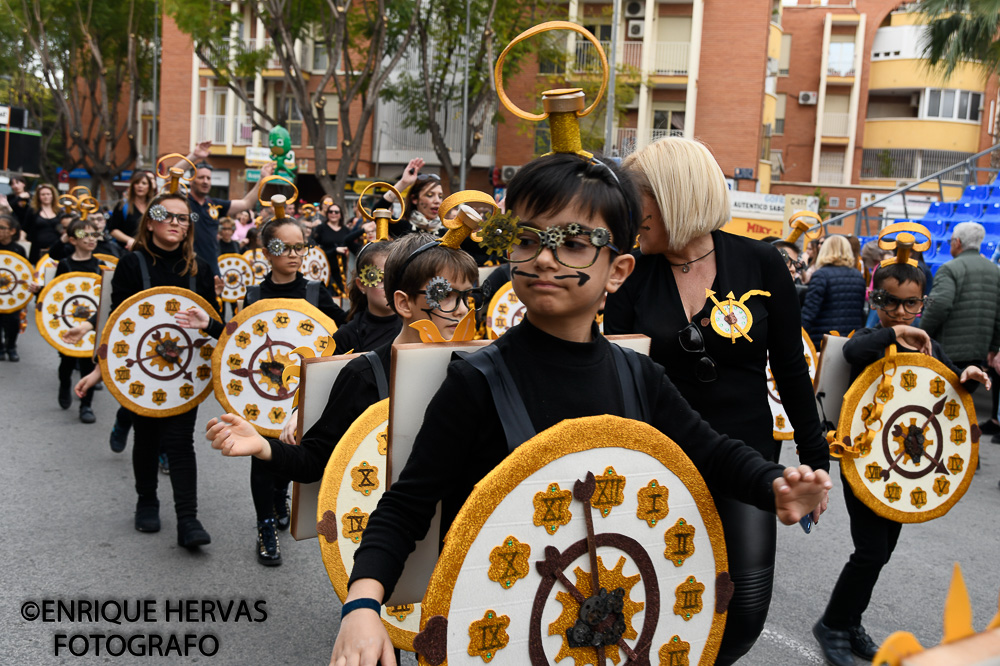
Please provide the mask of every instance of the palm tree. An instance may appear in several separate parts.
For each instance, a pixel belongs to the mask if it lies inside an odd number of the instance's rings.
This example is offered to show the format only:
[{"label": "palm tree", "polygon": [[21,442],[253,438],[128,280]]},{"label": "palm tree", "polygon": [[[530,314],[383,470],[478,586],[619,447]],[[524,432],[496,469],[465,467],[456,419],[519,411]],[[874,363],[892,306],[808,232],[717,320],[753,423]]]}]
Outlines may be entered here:
[{"label": "palm tree", "polygon": [[[950,76],[961,63],[971,61],[981,67],[985,77],[1000,73],[1000,0],[919,0],[913,8],[929,17],[924,37],[924,54],[932,67],[938,68],[946,76]],[[1000,167],[1000,151],[995,151],[991,156],[991,167]],[[1000,113],[993,130],[994,142],[1000,137]]]}]

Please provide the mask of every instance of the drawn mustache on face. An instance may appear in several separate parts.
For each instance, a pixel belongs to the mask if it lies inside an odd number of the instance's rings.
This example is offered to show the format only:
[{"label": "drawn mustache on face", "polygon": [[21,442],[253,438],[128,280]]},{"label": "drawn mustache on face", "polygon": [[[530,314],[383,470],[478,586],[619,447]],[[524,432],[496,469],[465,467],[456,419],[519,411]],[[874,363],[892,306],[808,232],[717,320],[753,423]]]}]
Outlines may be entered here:
[{"label": "drawn mustache on face", "polygon": [[[581,271],[578,271],[574,274],[555,275],[553,279],[559,280],[568,279],[576,279],[579,281],[578,286],[583,286],[590,279],[589,275]],[[529,278],[539,279],[540,275],[529,273],[518,269],[515,267],[511,269],[511,274]]]}]

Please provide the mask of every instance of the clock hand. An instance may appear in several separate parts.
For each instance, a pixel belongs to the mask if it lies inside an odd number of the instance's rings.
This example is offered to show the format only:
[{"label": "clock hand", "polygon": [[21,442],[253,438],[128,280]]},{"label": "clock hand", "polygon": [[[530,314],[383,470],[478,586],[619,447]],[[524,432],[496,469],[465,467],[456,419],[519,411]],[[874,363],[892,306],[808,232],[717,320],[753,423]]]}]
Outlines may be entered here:
[{"label": "clock hand", "polygon": [[[591,502],[596,486],[596,480],[592,472],[588,472],[584,480],[577,480],[574,485],[573,494],[574,498],[582,502],[585,507],[584,514],[587,533],[587,544],[591,568],[591,596],[599,595],[600,589],[595,534],[593,520],[593,510]],[[597,653],[597,666],[603,666],[607,663],[603,644],[595,646]]]}]

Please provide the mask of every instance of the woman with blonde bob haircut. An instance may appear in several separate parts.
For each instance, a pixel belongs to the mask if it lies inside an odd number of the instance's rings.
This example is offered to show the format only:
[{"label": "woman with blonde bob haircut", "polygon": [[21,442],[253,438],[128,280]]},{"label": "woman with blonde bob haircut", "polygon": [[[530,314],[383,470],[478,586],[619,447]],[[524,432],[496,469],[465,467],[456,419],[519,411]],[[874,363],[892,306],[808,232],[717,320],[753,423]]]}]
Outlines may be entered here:
[{"label": "woman with blonde bob haircut", "polygon": [[867,286],[864,276],[858,269],[850,241],[843,236],[835,235],[827,238],[822,243],[816,262],[816,269],[809,281],[805,299],[802,309],[802,324],[816,346],[820,345],[824,334],[834,330],[845,336],[853,331],[865,327],[864,303]]},{"label": "woman with blonde bob haircut", "polygon": [[[723,172],[706,146],[694,140],[665,137],[629,157],[623,165],[640,190],[642,205],[635,270],[618,292],[608,295],[604,321],[605,333],[643,333],[652,339],[650,356],[661,365],[688,402],[718,432],[742,440],[769,459],[776,460],[779,452],[768,402],[767,357],[794,431],[801,463],[816,469],[829,470],[827,447],[818,419],[801,338],[798,300],[792,279],[780,253],[772,245],[721,231],[730,218],[730,199]],[[712,491],[725,533],[731,576],[736,587],[716,664],[732,664],[748,652],[763,629],[771,597],[776,539],[776,516]],[[826,499],[812,517],[818,519]]]}]

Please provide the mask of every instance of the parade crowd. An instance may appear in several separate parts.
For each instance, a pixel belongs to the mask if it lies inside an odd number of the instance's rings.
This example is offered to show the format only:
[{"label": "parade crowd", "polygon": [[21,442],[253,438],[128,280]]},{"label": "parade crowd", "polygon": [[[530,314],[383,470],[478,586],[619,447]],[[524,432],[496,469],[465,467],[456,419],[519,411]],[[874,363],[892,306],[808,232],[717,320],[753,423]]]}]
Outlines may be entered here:
[{"label": "parade crowd", "polygon": [[[993,390],[993,412],[978,427],[1000,442],[997,408],[1000,397],[1000,268],[979,253],[984,227],[972,221],[956,225],[950,242],[953,259],[932,275],[927,266],[892,262],[893,254],[851,236],[831,235],[793,243],[775,237],[758,241],[721,231],[730,218],[730,196],[723,173],[706,146],[674,136],[656,141],[623,162],[560,153],[538,158],[522,168],[509,184],[503,204],[516,242],[503,249],[501,266],[480,286],[477,272],[492,256],[469,239],[456,248],[441,241],[448,230],[439,214],[445,189],[418,157],[405,166],[395,185],[404,201],[387,194],[372,206],[402,211],[384,240],[358,210],[346,211],[330,196],[315,203],[289,202],[286,218],[257,207],[259,184],[238,200],[212,199],[208,144],[199,144],[189,157],[196,167],[187,193],[162,194],[153,173],[135,170],[123,199],[106,215],[62,212],[56,187],[15,177],[0,210],[0,250],[24,255],[34,264],[46,254],[58,263],[57,272],[100,272],[96,253],[119,258],[112,283],[112,309],[134,294],[158,285],[189,289],[214,305],[221,290],[218,256],[259,249],[272,267],[253,299],[296,298],[308,301],[337,323],[336,348],[364,354],[341,370],[321,419],[306,432],[296,433],[293,418],[278,437],[264,437],[239,414],[223,414],[209,423],[207,438],[225,456],[253,456],[249,489],[255,510],[257,558],[265,566],[282,564],[278,532],[289,527],[288,483],[318,481],[337,443],[362,412],[386,396],[394,344],[422,341],[410,324],[429,318],[447,341],[465,316],[509,280],[528,314],[488,348],[493,370],[457,359],[432,400],[409,461],[368,522],[355,562],[331,664],[387,664],[398,658],[377,614],[400,578],[406,556],[426,534],[437,503],[443,504],[442,536],[473,487],[517,446],[503,435],[512,418],[533,434],[568,419],[605,413],[644,420],[677,442],[705,478],[722,521],[734,591],[716,664],[733,664],[749,651],[763,630],[774,582],[777,525],[820,520],[831,488],[829,448],[803,352],[802,328],[819,349],[825,334],[853,335],[843,351],[854,379],[890,347],[932,355],[950,367],[969,390],[978,382]],[[137,499],[133,519],[139,533],[161,530],[158,479],[170,474],[179,545],[194,549],[212,542],[197,514],[196,409],[159,419],[120,408],[109,436],[111,451],[122,453],[134,431],[132,457]],[[881,570],[889,561],[902,524],[877,515],[843,485],[855,548],[813,629],[825,659],[836,666],[854,664],[852,654],[871,660],[878,647],[861,622]],[[71,408],[76,395],[82,423],[95,423],[92,398],[102,379],[99,364],[59,354],[56,398],[61,409]],[[767,396],[767,363],[793,428],[800,467],[781,467]],[[714,304],[705,292],[736,294],[752,316],[752,329],[724,336],[711,327]],[[314,287],[300,272],[303,257],[312,245],[323,250],[332,269],[329,286]],[[17,362],[22,315],[0,314],[0,361]],[[620,354],[597,329],[600,316],[605,334],[644,334],[651,339],[650,355]],[[177,324],[219,337],[224,324],[194,307],[177,315]],[[509,414],[494,403],[499,384],[522,406]],[[85,321],[64,336],[74,341],[94,328]],[[459,461],[446,484],[441,460]]]}]

